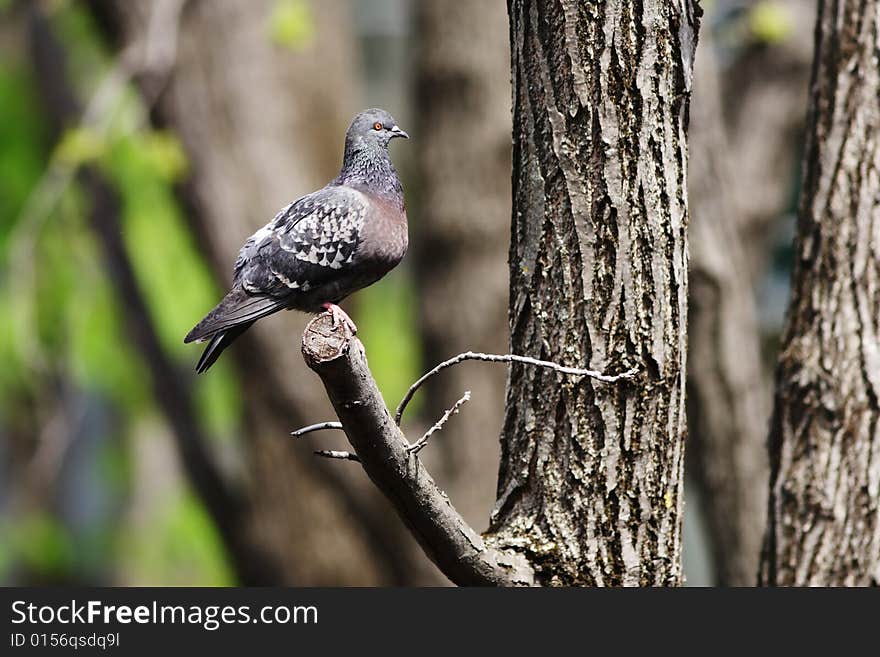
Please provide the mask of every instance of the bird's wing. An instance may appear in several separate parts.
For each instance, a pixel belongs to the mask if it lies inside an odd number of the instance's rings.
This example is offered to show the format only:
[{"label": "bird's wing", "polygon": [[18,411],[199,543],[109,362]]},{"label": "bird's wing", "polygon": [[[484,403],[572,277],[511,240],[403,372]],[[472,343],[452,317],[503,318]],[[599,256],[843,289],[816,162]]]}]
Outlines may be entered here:
[{"label": "bird's wing", "polygon": [[305,197],[285,208],[266,226],[252,236],[241,252],[235,266],[235,283],[250,294],[274,297],[288,297],[313,288],[334,277],[334,272],[351,263],[361,239],[362,228],[369,209],[369,201],[365,195],[354,189],[341,186],[329,186]]},{"label": "bird's wing", "polygon": [[272,221],[249,238],[240,252],[234,267],[234,287],[226,296],[185,338],[185,342],[202,341],[237,326],[251,323],[260,318],[284,308],[296,306],[296,297],[333,280],[338,270],[351,262],[360,239],[361,230],[369,207],[369,201],[361,192],[347,187],[329,186],[291,204],[279,212]]}]

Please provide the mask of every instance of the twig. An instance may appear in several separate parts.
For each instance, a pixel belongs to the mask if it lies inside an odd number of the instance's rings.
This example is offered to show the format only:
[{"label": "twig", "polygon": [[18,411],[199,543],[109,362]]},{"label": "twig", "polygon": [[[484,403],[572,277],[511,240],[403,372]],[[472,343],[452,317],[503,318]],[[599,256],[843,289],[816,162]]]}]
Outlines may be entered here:
[{"label": "twig", "polygon": [[339,430],[343,428],[341,423],[336,421],[327,421],[306,426],[291,432],[290,435],[294,437],[300,437],[309,433],[322,430],[334,429]]},{"label": "twig", "polygon": [[348,460],[356,462],[360,462],[359,458],[356,454],[347,451],[329,450],[317,450],[313,454],[326,458],[333,459]]},{"label": "twig", "polygon": [[[525,356],[508,354],[500,355],[469,351],[458,355],[439,364],[412,384],[396,409],[394,417],[395,423],[399,426],[405,409],[418,389],[430,378],[445,369],[464,361],[473,360],[488,362],[514,362],[547,368],[565,374],[576,376],[586,376],[605,383],[612,383],[633,378],[638,372],[638,367],[633,367],[624,372],[613,375],[609,375],[594,370],[564,366],[550,361],[545,361]],[[340,423],[327,421],[302,428],[290,433],[295,437],[299,437],[313,431],[325,429],[343,429]],[[445,423],[448,418],[445,414],[441,421]],[[422,443],[425,436],[412,446]]]},{"label": "twig", "polygon": [[466,391],[462,397],[450,408],[446,410],[440,419],[415,443],[409,447],[410,454],[418,454],[427,444],[431,436],[436,432],[442,429],[445,424],[453,414],[457,414],[461,406],[470,400],[471,391]]},{"label": "twig", "polygon": [[394,417],[395,422],[399,427],[404,410],[418,389],[429,379],[443,370],[464,361],[473,360],[488,362],[514,362],[547,368],[563,374],[578,376],[586,376],[605,383],[613,383],[623,380],[631,379],[638,372],[638,368],[634,367],[622,373],[614,375],[609,375],[593,370],[563,366],[553,362],[540,360],[525,356],[506,354],[502,355],[481,353],[468,351],[442,362],[417,380],[409,389],[397,407]]},{"label": "twig", "polygon": [[391,421],[390,413],[369,370],[362,343],[347,330],[334,330],[331,319],[323,313],[309,323],[303,336],[303,355],[308,366],[319,375],[348,438],[365,472],[388,499],[428,555],[454,583],[462,585],[532,585],[535,580],[534,570],[523,555],[511,549],[498,548],[487,542],[456,511],[445,494],[436,484],[420,460],[411,458],[409,444],[396,424]]}]

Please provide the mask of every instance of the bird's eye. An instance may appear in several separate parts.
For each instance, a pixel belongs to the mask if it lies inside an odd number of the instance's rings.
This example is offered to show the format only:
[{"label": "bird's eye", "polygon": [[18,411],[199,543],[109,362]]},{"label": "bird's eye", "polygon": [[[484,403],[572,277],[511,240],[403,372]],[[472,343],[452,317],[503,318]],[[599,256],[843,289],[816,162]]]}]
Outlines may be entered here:
[{"label": "bird's eye", "polygon": [[377,131],[381,130],[383,127],[383,126],[381,122],[377,122],[373,124],[373,129]]}]

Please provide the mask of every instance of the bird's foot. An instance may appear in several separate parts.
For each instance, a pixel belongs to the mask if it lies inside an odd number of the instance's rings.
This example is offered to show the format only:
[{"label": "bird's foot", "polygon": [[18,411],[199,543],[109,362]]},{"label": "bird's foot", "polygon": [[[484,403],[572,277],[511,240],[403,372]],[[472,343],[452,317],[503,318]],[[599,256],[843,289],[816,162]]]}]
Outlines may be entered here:
[{"label": "bird's foot", "polygon": [[357,327],[353,321],[342,308],[335,304],[331,303],[326,303],[321,306],[331,315],[332,323],[332,327],[335,329],[338,325],[343,324],[348,327],[352,334],[357,334]]}]

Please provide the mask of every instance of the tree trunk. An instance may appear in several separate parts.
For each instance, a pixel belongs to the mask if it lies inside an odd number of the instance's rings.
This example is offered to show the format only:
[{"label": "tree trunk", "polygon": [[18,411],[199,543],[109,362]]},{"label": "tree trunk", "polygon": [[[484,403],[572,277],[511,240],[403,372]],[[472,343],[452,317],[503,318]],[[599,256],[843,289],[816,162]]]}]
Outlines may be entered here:
[{"label": "tree trunk", "polygon": [[718,585],[755,585],[765,522],[768,471],[765,444],[770,388],[764,375],[751,279],[740,233],[742,210],[730,161],[728,143],[722,113],[717,66],[709,31],[704,29],[695,61],[695,87],[689,132],[690,276],[688,332],[689,340],[687,398],[689,436],[688,467],[703,494]]},{"label": "tree trunk", "polygon": [[769,473],[765,439],[770,409],[770,360],[761,357],[761,334],[753,297],[754,288],[759,287],[777,242],[781,219],[789,209],[801,147],[812,50],[813,6],[800,0],[775,1],[791,32],[775,42],[752,43],[720,72],[710,29],[703,30],[695,63],[695,90],[689,131],[691,224],[689,232],[690,254],[688,393],[689,446],[686,468],[700,488],[712,548],[716,582],[723,585],[754,585],[766,521],[766,498]]},{"label": "tree trunk", "polygon": [[497,505],[492,518],[493,544],[525,552],[544,584],[677,585],[681,580],[681,531],[687,295],[687,123],[698,8],[690,2],[647,0],[643,3],[510,0],[514,112],[514,204],[510,261],[510,327],[512,352],[613,373],[637,364],[642,373],[635,382],[606,385],[513,364],[509,376]]},{"label": "tree trunk", "polygon": [[880,195],[880,73],[877,62],[880,45],[880,2],[876,0],[820,0],[805,167],[795,251],[796,259],[789,312],[778,365],[774,414],[770,432],[771,484],[768,525],[761,568],[761,582],[768,585],[880,585],[880,404],[880,355],[877,348],[880,323]]},{"label": "tree trunk", "polygon": [[[245,239],[290,201],[326,183],[338,170],[347,122],[355,110],[354,41],[347,2],[308,2],[305,24],[315,34],[286,49],[273,44],[270,31],[271,1],[252,2],[188,0],[180,17],[180,31],[170,80],[164,88],[148,76],[139,81],[147,95],[161,92],[154,114],[157,120],[172,127],[184,143],[193,174],[185,190],[196,232],[224,287],[230,283],[232,262]],[[412,558],[418,548],[394,520],[389,507],[362,476],[347,476],[334,465],[312,457],[311,450],[286,438],[288,431],[332,412],[317,382],[302,363],[296,344],[308,317],[297,313],[284,313],[254,327],[228,353],[238,363],[245,400],[245,436],[242,441],[247,456],[252,514],[249,530],[283,567],[281,583],[370,585],[438,581]],[[154,23],[164,16],[162,7],[181,0],[155,0],[149,3],[92,0],[124,25],[128,49],[167,47],[169,28],[156,29]],[[194,322],[203,309],[193,309]]]},{"label": "tree trunk", "polygon": [[[421,126],[418,153],[422,198],[413,242],[420,324],[425,364],[433,365],[467,349],[502,354],[507,346],[506,309],[508,277],[505,263],[509,240],[510,194],[510,66],[506,16],[502,4],[495,2],[449,2],[445,0],[425,0],[417,4],[417,113]],[[494,475],[498,460],[497,436],[502,424],[504,369],[480,365],[453,369],[426,384],[424,417],[430,425],[467,389],[474,394],[461,419],[448,424],[428,457],[439,457],[432,467],[469,523],[484,523],[493,503]]]},{"label": "tree trunk", "polygon": [[[788,22],[789,34],[778,42],[753,44],[737,57],[725,72],[722,88],[723,108],[731,138],[724,154],[735,174],[728,182],[736,197],[738,210],[736,218],[746,264],[743,273],[756,287],[764,277],[774,245],[773,234],[778,234],[780,217],[791,210],[792,191],[797,181],[797,164],[800,157],[812,53],[812,30],[814,19],[814,3],[801,0],[772,0]],[[747,6],[751,8],[765,0],[748,0]]]}]

